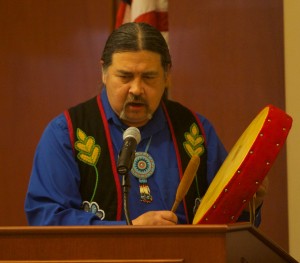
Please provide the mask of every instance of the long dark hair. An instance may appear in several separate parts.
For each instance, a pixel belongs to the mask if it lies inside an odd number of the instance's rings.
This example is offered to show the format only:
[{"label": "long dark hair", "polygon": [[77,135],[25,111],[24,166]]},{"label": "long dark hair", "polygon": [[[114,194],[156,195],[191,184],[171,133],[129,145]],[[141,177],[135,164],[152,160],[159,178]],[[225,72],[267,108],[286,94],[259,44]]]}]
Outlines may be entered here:
[{"label": "long dark hair", "polygon": [[101,59],[103,62],[102,66],[104,71],[111,65],[112,61],[112,55],[115,53],[128,51],[128,52],[145,50],[154,52],[160,54],[162,67],[166,71],[171,68],[172,64],[171,58],[168,46],[164,38],[161,33],[157,29],[146,23],[125,23],[118,28],[114,30],[108,39],[104,48]]}]

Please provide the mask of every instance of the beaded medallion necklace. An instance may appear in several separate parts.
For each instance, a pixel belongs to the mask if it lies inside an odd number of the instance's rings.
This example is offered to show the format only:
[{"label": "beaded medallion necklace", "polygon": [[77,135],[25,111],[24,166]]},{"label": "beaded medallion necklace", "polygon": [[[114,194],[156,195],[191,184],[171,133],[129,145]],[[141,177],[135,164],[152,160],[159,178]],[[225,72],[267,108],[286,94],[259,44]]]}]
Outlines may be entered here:
[{"label": "beaded medallion necklace", "polygon": [[139,180],[140,196],[140,200],[143,202],[147,203],[151,203],[153,198],[152,197],[150,193],[150,189],[147,180],[154,172],[155,168],[155,164],[154,160],[148,152],[149,147],[151,143],[152,137],[151,135],[144,152],[137,152],[135,153],[135,157],[131,171],[132,174]]}]

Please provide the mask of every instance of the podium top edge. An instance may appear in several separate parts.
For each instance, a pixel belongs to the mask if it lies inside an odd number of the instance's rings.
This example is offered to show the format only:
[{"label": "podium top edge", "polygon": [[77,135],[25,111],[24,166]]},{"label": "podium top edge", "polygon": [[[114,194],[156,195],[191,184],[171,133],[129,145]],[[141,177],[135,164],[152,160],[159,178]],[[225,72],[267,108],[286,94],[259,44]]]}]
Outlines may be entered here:
[{"label": "podium top edge", "polygon": [[143,232],[141,233],[172,232],[187,232],[196,233],[203,232],[201,233],[210,232],[222,232],[220,233],[229,232],[243,230],[252,228],[251,223],[235,223],[237,224],[221,225],[216,224],[214,225],[203,224],[199,225],[185,225],[163,226],[129,226],[125,225],[105,226],[0,226],[0,235],[19,233],[22,232],[22,234],[44,234],[67,233],[71,234],[76,232],[77,234],[84,233],[94,234],[101,233],[121,233],[132,232],[136,233]]}]

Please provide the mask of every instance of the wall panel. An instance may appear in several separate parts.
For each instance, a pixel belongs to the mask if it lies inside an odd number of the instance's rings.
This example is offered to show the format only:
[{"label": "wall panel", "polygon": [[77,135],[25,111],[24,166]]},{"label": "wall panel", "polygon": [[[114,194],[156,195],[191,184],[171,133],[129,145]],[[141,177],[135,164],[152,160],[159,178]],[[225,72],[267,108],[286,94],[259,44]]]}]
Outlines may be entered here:
[{"label": "wall panel", "polygon": [[[2,212],[0,219],[0,225],[21,225],[26,224],[23,205],[31,168],[33,154],[41,134],[47,123],[64,109],[94,95],[99,91],[100,73],[99,59],[106,38],[113,28],[114,1],[80,0],[0,0],[0,94],[0,137],[0,197],[2,201]],[[212,1],[196,0],[189,1],[169,0],[170,26],[170,44],[174,65],[172,75],[172,84],[171,97],[180,101],[208,117],[214,124],[228,151],[260,109],[270,103],[284,109],[283,41],[282,0],[251,1],[235,0],[216,0]],[[286,158],[284,150],[280,155],[270,173],[271,188],[263,209],[263,221],[261,230],[286,249],[288,245],[287,236]]]},{"label": "wall panel", "polygon": [[[281,0],[254,0],[250,1],[238,0],[219,0],[207,1],[201,0],[185,1],[173,0],[169,2],[170,30],[170,47],[173,57],[173,61],[171,97],[187,105],[206,116],[212,123],[229,151],[242,133],[262,108],[268,104],[273,104],[280,108],[285,109],[284,79],[283,28],[283,9]],[[263,222],[260,229],[286,249],[288,248],[287,215],[286,163],[285,149],[279,156],[269,175],[270,179],[270,189],[263,208]]]},{"label": "wall panel", "polygon": [[99,1],[95,0],[0,0],[0,88],[1,92],[0,103],[1,114],[0,119],[1,126],[0,133],[1,138],[0,143],[0,197],[2,205],[2,211],[0,219],[0,225],[21,225],[26,224],[23,206],[29,178],[33,156],[37,143],[46,124],[54,117],[65,109],[96,94],[99,90],[100,74],[100,56],[106,39],[113,27],[113,6],[112,1],[108,0]]}]

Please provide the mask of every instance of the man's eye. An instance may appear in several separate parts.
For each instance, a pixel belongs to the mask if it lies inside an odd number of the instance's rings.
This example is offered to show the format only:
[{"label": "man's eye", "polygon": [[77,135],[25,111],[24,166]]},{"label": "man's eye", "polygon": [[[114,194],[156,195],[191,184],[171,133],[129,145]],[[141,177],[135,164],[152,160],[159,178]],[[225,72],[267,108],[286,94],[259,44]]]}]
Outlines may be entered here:
[{"label": "man's eye", "polygon": [[120,78],[125,80],[130,79],[130,76],[126,75],[119,75],[119,79]]},{"label": "man's eye", "polygon": [[153,79],[156,77],[151,75],[147,75],[143,77],[145,78],[143,79],[149,79],[147,80]]}]

